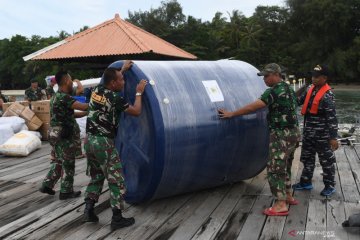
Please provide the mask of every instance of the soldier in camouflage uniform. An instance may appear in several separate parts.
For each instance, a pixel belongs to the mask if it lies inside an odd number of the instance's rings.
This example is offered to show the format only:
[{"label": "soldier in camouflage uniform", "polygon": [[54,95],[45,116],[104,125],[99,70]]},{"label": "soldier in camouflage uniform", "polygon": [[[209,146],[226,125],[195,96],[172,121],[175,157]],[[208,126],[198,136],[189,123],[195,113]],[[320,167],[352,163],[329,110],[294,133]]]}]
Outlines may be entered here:
[{"label": "soldier in camouflage uniform", "polygon": [[91,179],[86,190],[85,197],[85,203],[84,222],[97,222],[98,218],[94,212],[94,204],[98,201],[105,179],[107,179],[110,192],[110,202],[113,213],[111,224],[112,230],[132,225],[135,222],[134,218],[124,218],[121,213],[124,208],[124,202],[123,195],[125,191],[124,180],[121,163],[118,152],[115,147],[114,142],[115,135],[119,124],[120,115],[123,111],[130,115],[137,116],[141,114],[141,97],[147,81],[143,80],[136,86],[136,97],[134,105],[130,105],[117,93],[124,88],[124,79],[122,73],[132,66],[132,62],[126,60],[121,70],[110,68],[106,69],[103,76],[103,84],[98,85],[92,92],[89,107],[89,111],[86,128],[87,136],[85,140],[85,149],[88,162],[88,169],[87,173],[90,174]]},{"label": "soldier in camouflage uniform", "polygon": [[1,93],[1,89],[0,92],[0,108],[2,111],[3,103],[7,103],[9,101],[7,97]]},{"label": "soldier in camouflage uniform", "polygon": [[265,66],[264,70],[257,74],[264,77],[264,81],[270,88],[266,90],[258,100],[233,112],[229,112],[223,109],[218,109],[220,118],[228,118],[248,114],[267,106],[269,111],[267,116],[268,120],[268,126],[270,131],[269,158],[267,166],[267,176],[271,191],[273,195],[277,200],[272,207],[264,210],[264,214],[271,216],[284,216],[288,215],[287,203],[295,206],[299,202],[293,198],[291,192],[291,168],[295,150],[300,138],[300,134],[296,112],[297,103],[295,93],[281,78],[281,69],[279,65],[272,63]]},{"label": "soldier in camouflage uniform", "polygon": [[[84,158],[85,156],[82,152],[82,148],[80,134],[80,128],[77,122],[75,122],[74,129],[74,136],[75,134],[74,142],[76,147],[75,152],[75,158],[77,159]],[[72,81],[75,82],[77,82],[78,86],[76,89],[73,88],[71,95],[78,95],[83,91],[83,87],[80,81],[76,79]],[[54,148],[52,148],[50,153],[51,159],[55,159],[55,157]],[[56,82],[55,77],[51,79],[52,86],[57,83]],[[51,88],[53,92],[53,88],[51,86]],[[49,99],[49,94],[48,97]]]},{"label": "soldier in camouflage uniform", "polygon": [[49,100],[55,93],[54,89],[53,88],[56,83],[55,77],[52,77],[49,84],[46,88],[45,91],[46,91],[47,99]]},{"label": "soldier in camouflage uniform", "polygon": [[304,116],[304,125],[301,157],[300,159],[304,166],[301,177],[300,182],[292,186],[296,190],[310,190],[313,188],[312,181],[315,165],[315,156],[318,152],[319,161],[322,167],[323,173],[323,180],[325,187],[321,192],[321,195],[326,196],[330,196],[336,191],[335,186],[335,163],[336,161],[334,151],[338,148],[337,135],[338,126],[337,121],[335,107],[334,96],[329,85],[326,83],[329,75],[329,71],[327,67],[323,65],[317,65],[312,72],[312,84],[298,99],[299,105],[304,105],[301,112]]},{"label": "soldier in camouflage uniform", "polygon": [[57,181],[61,178],[60,196],[59,196],[60,200],[77,197],[80,196],[81,192],[73,190],[73,185],[75,169],[75,151],[76,147],[75,142],[76,137],[74,129],[76,124],[75,117],[79,117],[86,116],[87,112],[74,112],[74,109],[86,111],[89,105],[75,101],[69,94],[72,90],[72,85],[71,76],[65,71],[61,71],[56,74],[56,80],[59,86],[59,90],[50,101],[50,112],[51,116],[49,134],[49,141],[54,151],[54,159],[51,159],[51,164],[50,169],[44,180],[40,189],[40,192],[52,195],[56,194],[53,188]]},{"label": "soldier in camouflage uniform", "polygon": [[31,87],[25,90],[25,100],[30,101],[36,101],[43,100],[47,99],[45,91],[41,89],[38,85],[38,81],[36,79],[32,79],[31,82]]}]

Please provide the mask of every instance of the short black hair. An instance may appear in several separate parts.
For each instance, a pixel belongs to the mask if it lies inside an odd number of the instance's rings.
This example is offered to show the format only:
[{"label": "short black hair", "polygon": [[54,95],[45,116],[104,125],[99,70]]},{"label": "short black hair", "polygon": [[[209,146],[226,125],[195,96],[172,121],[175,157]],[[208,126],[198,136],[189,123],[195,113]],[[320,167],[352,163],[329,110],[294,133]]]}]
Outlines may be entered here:
[{"label": "short black hair", "polygon": [[60,70],[60,71],[56,73],[55,77],[56,81],[59,86],[63,85],[64,81],[62,80],[64,80],[64,76],[67,76],[69,74],[68,71],[64,70]]},{"label": "short black hair", "polygon": [[117,71],[119,71],[121,70],[116,68],[110,67],[108,68],[106,68],[103,75],[103,83],[104,85],[108,85],[112,80],[116,80],[117,78]]}]

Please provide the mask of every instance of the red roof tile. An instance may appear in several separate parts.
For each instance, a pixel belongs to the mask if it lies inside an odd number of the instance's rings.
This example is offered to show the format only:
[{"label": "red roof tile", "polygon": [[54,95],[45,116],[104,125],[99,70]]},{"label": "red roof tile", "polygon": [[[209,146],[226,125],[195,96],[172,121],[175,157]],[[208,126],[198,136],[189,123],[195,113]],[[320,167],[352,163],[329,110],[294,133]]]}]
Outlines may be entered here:
[{"label": "red roof tile", "polygon": [[152,53],[168,56],[187,59],[196,59],[197,57],[191,54],[140,28],[132,24],[121,19],[116,13],[115,18],[67,38],[62,41],[24,57],[24,60],[48,60],[74,58],[91,57],[118,55],[126,55]]}]

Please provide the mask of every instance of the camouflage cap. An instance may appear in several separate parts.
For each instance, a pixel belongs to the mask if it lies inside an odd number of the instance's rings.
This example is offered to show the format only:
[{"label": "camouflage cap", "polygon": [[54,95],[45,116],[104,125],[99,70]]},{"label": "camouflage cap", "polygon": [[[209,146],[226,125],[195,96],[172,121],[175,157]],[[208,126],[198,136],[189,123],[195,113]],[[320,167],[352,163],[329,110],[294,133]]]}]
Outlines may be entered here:
[{"label": "camouflage cap", "polygon": [[270,73],[281,73],[281,68],[278,64],[274,63],[270,63],[265,66],[263,70],[256,74],[259,76],[264,76]]},{"label": "camouflage cap", "polygon": [[39,81],[36,79],[31,79],[30,81],[31,83],[35,83]]}]

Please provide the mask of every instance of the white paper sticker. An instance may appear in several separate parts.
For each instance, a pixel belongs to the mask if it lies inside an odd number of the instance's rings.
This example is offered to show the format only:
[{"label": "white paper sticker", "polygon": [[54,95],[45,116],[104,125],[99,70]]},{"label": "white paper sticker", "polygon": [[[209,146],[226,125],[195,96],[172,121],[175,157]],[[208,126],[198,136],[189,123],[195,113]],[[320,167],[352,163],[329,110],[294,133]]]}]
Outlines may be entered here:
[{"label": "white paper sticker", "polygon": [[219,102],[224,101],[224,97],[222,92],[216,80],[210,80],[206,81],[202,81],[203,84],[212,103],[213,102]]}]

